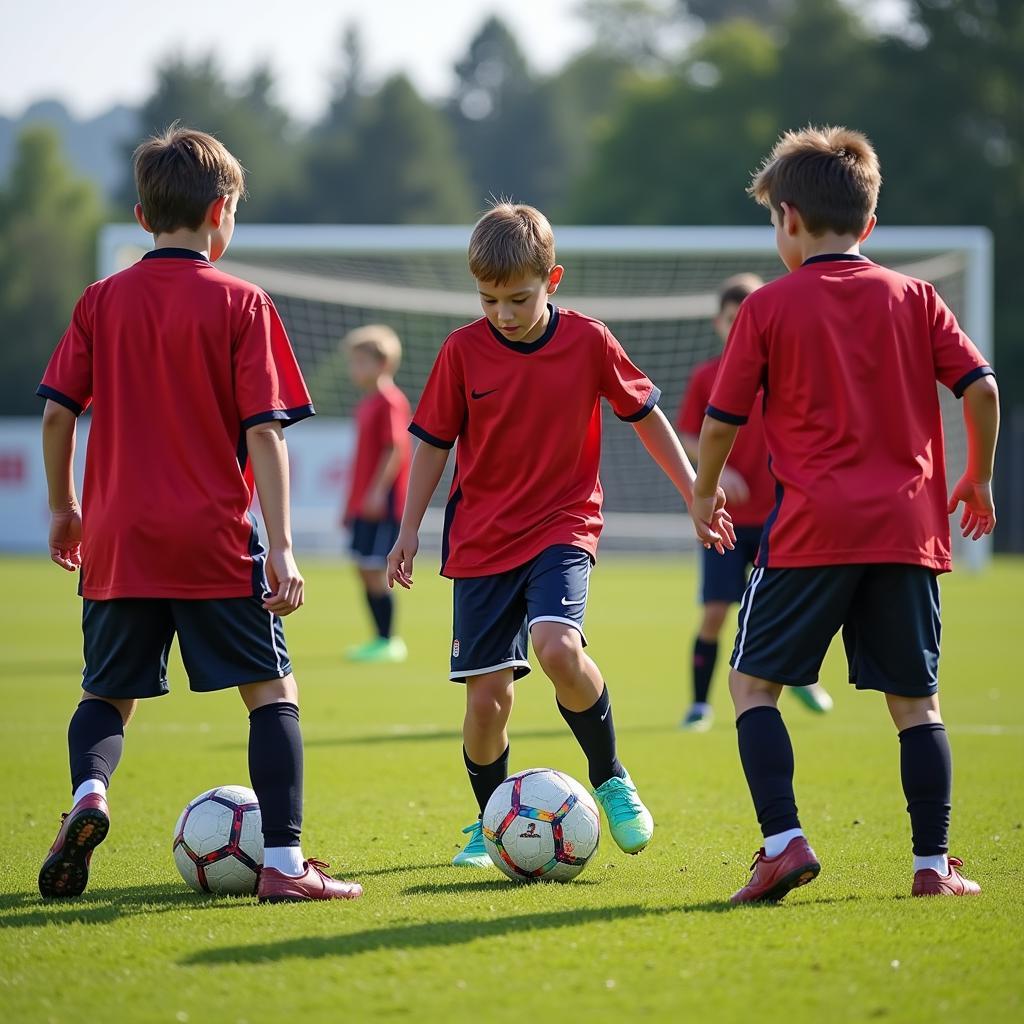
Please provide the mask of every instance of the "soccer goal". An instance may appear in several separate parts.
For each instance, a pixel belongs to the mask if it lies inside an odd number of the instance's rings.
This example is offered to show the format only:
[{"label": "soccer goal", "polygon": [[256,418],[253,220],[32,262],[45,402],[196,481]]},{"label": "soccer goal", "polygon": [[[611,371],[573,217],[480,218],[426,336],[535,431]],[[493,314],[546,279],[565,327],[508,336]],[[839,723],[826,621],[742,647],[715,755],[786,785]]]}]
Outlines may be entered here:
[{"label": "soccer goal", "polygon": [[[297,542],[324,550],[339,547],[337,518],[351,443],[351,412],[359,396],[347,379],[338,341],[348,330],[368,322],[386,322],[399,333],[405,349],[398,381],[415,405],[439,346],[450,331],[482,314],[465,264],[470,227],[399,226],[243,225],[237,227],[231,247],[219,267],[260,285],[272,296],[286,323],[320,416],[290,437]],[[633,358],[661,387],[664,412],[673,419],[693,366],[719,351],[712,327],[718,284],[728,276],[748,270],[770,280],[783,273],[770,228],[702,227],[566,227],[556,229],[559,259],[567,268],[557,301],[605,321]],[[986,229],[974,227],[877,228],[864,249],[873,260],[933,282],[982,352],[992,360],[991,237]],[[694,543],[677,494],[645,453],[634,433],[606,410],[602,478],[605,490],[606,527],[601,548],[653,553],[686,549]],[[151,245],[136,225],[110,225],[100,236],[100,270],[105,276],[129,264]],[[959,404],[941,387],[949,475],[954,478],[963,468],[965,440]],[[440,536],[440,512],[448,493],[442,484],[424,531],[425,544]],[[963,547],[959,564],[980,568],[989,556],[987,542]]]}]

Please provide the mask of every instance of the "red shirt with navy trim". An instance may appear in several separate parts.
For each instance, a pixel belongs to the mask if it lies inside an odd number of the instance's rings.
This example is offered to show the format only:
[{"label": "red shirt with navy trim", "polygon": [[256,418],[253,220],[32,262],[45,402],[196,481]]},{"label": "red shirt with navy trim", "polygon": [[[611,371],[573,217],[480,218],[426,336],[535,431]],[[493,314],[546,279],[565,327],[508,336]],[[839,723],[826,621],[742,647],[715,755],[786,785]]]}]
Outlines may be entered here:
[{"label": "red shirt with navy trim", "polygon": [[441,572],[451,578],[487,576],[522,566],[552,544],[570,544],[595,556],[602,523],[603,494],[598,474],[601,449],[601,399],[605,398],[618,418],[638,422],[656,406],[661,391],[631,361],[605,324],[573,311],[550,307],[550,320],[542,337],[528,344],[506,340],[484,317],[452,333],[441,347],[409,429],[421,441],[447,449],[457,444],[455,473],[445,516]]},{"label": "red shirt with navy trim", "polygon": [[[727,508],[736,526],[762,527],[776,501],[776,484],[769,469],[769,458],[760,403],[756,400],[750,411],[746,424],[738,431],[735,443],[728,459],[728,465],[742,477],[749,490],[749,498],[742,503],[729,497]],[[697,365],[692,374],[677,416],[676,426],[681,433],[699,437],[702,424],[722,358],[718,356]]]},{"label": "red shirt with navy trim", "polygon": [[411,408],[406,396],[394,383],[389,383],[361,400],[355,410],[356,432],[356,447],[353,461],[350,488],[344,516],[346,524],[362,516],[363,505],[383,458],[395,447],[401,452],[401,465],[389,492],[386,518],[396,520],[401,518],[406,496],[411,455],[411,447],[408,429],[411,418]]},{"label": "red shirt with navy trim", "polygon": [[780,496],[764,531],[758,564],[769,568],[861,563],[902,563],[946,571],[952,567],[942,424],[936,380],[959,397],[971,382],[993,372],[932,286],[852,254],[816,256],[796,270],[749,295],[738,311],[706,414],[729,423],[744,423],[763,386],[765,432]]},{"label": "red shirt with navy trim", "polygon": [[83,493],[82,593],[85,598],[227,598],[260,594],[264,590],[263,553],[249,509],[255,489],[245,446],[245,430],[261,422],[293,423],[315,413],[284,327],[269,297],[258,287],[218,271],[203,255],[189,250],[165,248],[152,251],[132,267],[89,286],[78,301],[69,326],[51,358],[37,393],[79,414],[92,408]]}]

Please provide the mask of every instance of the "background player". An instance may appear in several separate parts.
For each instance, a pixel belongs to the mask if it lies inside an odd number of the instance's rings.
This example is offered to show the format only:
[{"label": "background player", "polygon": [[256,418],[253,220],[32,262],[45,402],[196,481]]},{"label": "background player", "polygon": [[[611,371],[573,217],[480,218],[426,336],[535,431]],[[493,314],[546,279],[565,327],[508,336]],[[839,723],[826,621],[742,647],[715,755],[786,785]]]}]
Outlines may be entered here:
[{"label": "background player", "polygon": [[[764,525],[776,502],[776,485],[769,468],[769,459],[759,404],[755,402],[746,424],[739,430],[721,481],[736,534],[736,546],[720,555],[708,548],[701,548],[701,623],[693,645],[692,666],[693,701],[682,722],[684,730],[707,731],[714,717],[708,694],[718,657],[718,638],[730,606],[742,598],[748,573],[756,561]],[[722,358],[720,354],[694,367],[676,419],[681,441],[690,459],[696,462],[699,432]],[[718,297],[719,312],[711,322],[724,348],[741,303],[764,282],[756,275],[748,273],[731,276],[720,285]],[[812,710],[824,713],[832,708],[832,699],[819,683],[793,689],[795,694]]]},{"label": "background player", "polygon": [[[466,683],[467,706],[463,729],[465,764],[480,811],[509,770],[508,724],[516,680],[530,672],[527,650],[530,637],[540,665],[554,685],[558,707],[587,757],[589,776],[616,843],[628,854],[641,851],[653,835],[653,820],[618,758],[609,694],[598,666],[585,653],[583,626],[590,574],[602,525],[599,474],[602,396],[619,418],[631,423],[645,446],[686,500],[694,474],[673,430],[658,407],[659,390],[630,360],[603,323],[548,303],[564,275],[555,258],[554,237],[548,220],[533,207],[500,202],[475,225],[468,256],[485,317],[450,334],[439,352],[409,430],[421,440],[413,459],[408,498],[398,540],[388,559],[388,579],[410,587],[420,523],[453,446],[458,442],[456,470],[445,518],[441,573],[455,579],[451,679]],[[732,531],[721,493],[704,532],[706,542],[721,547],[732,544]],[[471,837],[453,863],[488,866],[479,820],[465,830]]]},{"label": "background player", "polygon": [[[296,688],[280,619],[303,604],[303,582],[292,553],[289,517],[288,460],[281,428],[314,414],[309,396],[278,313],[263,291],[213,268],[230,243],[244,180],[240,164],[213,136],[174,126],[135,150],[136,219],[155,238],[155,248],[133,266],[86,288],[37,392],[47,400],[43,420],[43,447],[51,513],[49,544],[52,560],[70,572],[82,567],[84,661],[83,696],[67,730],[74,802],[39,873],[43,897],[78,897],[86,888],[92,852],[110,829],[107,787],[122,754],[125,727],[140,700],[167,693],[167,657],[175,634],[192,690],[211,691],[237,686],[250,715],[249,771],[262,813],[265,854],[258,890],[260,902],[356,898],[362,887],[328,877],[321,862],[303,859],[301,845],[303,753]],[[81,508],[72,473],[77,417],[91,404],[92,418]],[[262,547],[250,509],[254,481],[267,526],[269,553]]]},{"label": "background player", "polygon": [[408,428],[412,413],[408,401],[393,379],[401,360],[401,343],[395,331],[386,325],[368,325],[350,332],[341,343],[347,354],[350,379],[365,395],[355,410],[356,444],[350,487],[342,520],[350,532],[351,551],[376,631],[376,639],[347,651],[349,660],[367,662],[402,662],[408,656],[404,642],[393,634],[394,597],[386,578],[387,555],[397,538],[399,521],[405,501],[411,451]]},{"label": "background player", "polygon": [[[940,621],[937,575],[951,569],[949,513],[963,502],[962,533],[977,540],[996,525],[991,482],[998,423],[998,393],[991,370],[931,285],[875,265],[858,251],[872,230],[881,177],[876,154],[865,136],[842,128],[808,129],[783,135],[754,179],[750,192],[770,210],[780,256],[790,273],[752,294],[738,311],[701,434],[693,516],[700,537],[716,506],[718,481],[736,434],[764,385],[764,423],[782,498],[744,596],[730,676],[740,755],[763,835],[750,882],[732,897],[735,903],[777,899],[816,876],[820,866],[800,827],[793,790],[793,750],[776,702],[784,686],[814,682],[832,637],[842,627],[852,684],[881,691],[899,733],[901,775],[913,832],[913,895],[974,895],[980,887],[959,874],[960,860],[947,857],[952,774],[950,751],[937,697]],[[962,399],[968,445],[967,468],[947,503],[942,428],[936,379]]]}]

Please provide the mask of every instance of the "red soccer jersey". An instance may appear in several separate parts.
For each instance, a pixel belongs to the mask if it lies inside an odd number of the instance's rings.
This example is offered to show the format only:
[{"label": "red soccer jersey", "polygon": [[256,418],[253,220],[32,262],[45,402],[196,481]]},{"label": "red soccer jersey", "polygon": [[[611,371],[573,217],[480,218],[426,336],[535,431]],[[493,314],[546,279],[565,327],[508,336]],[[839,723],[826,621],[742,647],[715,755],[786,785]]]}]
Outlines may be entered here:
[{"label": "red soccer jersey", "polygon": [[768,520],[757,563],[770,568],[885,562],[922,565],[942,572],[951,569],[950,543],[942,427],[936,379],[959,396],[970,383],[992,371],[930,284],[915,280],[854,255],[830,255],[809,259],[802,267],[753,293],[741,305],[709,404],[708,415],[730,423],[743,423],[763,383],[765,392],[764,421],[773,474],[780,484],[780,499]]},{"label": "red soccer jersey", "polygon": [[[775,481],[769,470],[769,459],[760,404],[756,401],[751,409],[747,422],[739,431],[728,461],[729,466],[742,476],[750,492],[749,499],[743,503],[730,499],[726,507],[735,524],[742,526],[763,526],[775,503]],[[720,355],[698,365],[693,371],[677,417],[677,427],[681,433],[697,436],[700,432],[722,356]]]},{"label": "red soccer jersey", "polygon": [[37,393],[78,413],[93,406],[83,493],[82,595],[97,600],[128,597],[205,598],[241,597],[263,592],[262,551],[249,510],[254,488],[245,448],[245,429],[273,419],[286,425],[314,414],[311,402],[282,323],[269,297],[255,286],[222,273],[197,252],[164,248],[149,253],[132,267],[88,287],[76,305],[70,325],[50,361]]},{"label": "red soccer jersey", "polygon": [[661,392],[631,361],[604,324],[572,311],[553,308],[545,335],[530,344],[514,343],[502,337],[484,317],[452,333],[441,347],[409,430],[420,439],[437,447],[451,448],[457,439],[456,469],[446,512],[441,573],[452,578],[497,574],[524,564],[553,544],[571,544],[595,555],[602,524],[602,490],[598,475],[601,446],[601,396],[607,399],[618,418],[637,422],[655,407]]},{"label": "red soccer jersey", "polygon": [[358,405],[355,413],[357,437],[348,499],[344,518],[347,524],[362,515],[362,507],[382,459],[393,448],[399,448],[403,460],[388,497],[387,519],[400,519],[405,502],[410,462],[410,445],[408,429],[411,417],[410,405],[404,393],[392,383],[364,398]]}]

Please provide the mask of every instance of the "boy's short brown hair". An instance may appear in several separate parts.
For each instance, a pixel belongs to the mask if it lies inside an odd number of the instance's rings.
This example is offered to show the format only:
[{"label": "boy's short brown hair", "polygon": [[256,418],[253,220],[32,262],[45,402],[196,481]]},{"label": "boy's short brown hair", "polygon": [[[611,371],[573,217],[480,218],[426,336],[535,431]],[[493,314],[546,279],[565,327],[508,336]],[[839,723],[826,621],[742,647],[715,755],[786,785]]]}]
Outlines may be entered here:
[{"label": "boy's short brown hair", "polygon": [[727,305],[733,304],[738,306],[752,293],[763,286],[764,282],[758,275],[751,273],[740,273],[727,278],[719,287],[718,295],[719,313],[723,311]]},{"label": "boy's short brown hair", "polygon": [[469,270],[478,281],[491,282],[501,285],[525,277],[538,277],[547,278],[555,263],[554,235],[550,223],[541,212],[532,206],[499,200],[477,223],[472,234],[469,247]]},{"label": "boy's short brown hair", "polygon": [[342,349],[347,353],[359,350],[371,353],[382,363],[388,373],[393,375],[397,370],[401,362],[402,348],[398,335],[391,327],[381,324],[370,324],[352,330],[342,340]]},{"label": "boy's short brown hair", "polygon": [[753,178],[749,192],[758,203],[780,212],[783,201],[797,208],[808,231],[817,236],[829,230],[841,235],[860,235],[876,208],[881,179],[878,157],[868,139],[863,133],[842,127],[810,127],[784,133]]},{"label": "boy's short brown hair", "polygon": [[155,235],[183,228],[194,230],[201,225],[210,204],[219,198],[237,193],[244,197],[244,168],[219,140],[209,134],[174,123],[163,132],[150,138],[138,146],[133,155],[134,177],[144,218]]}]

